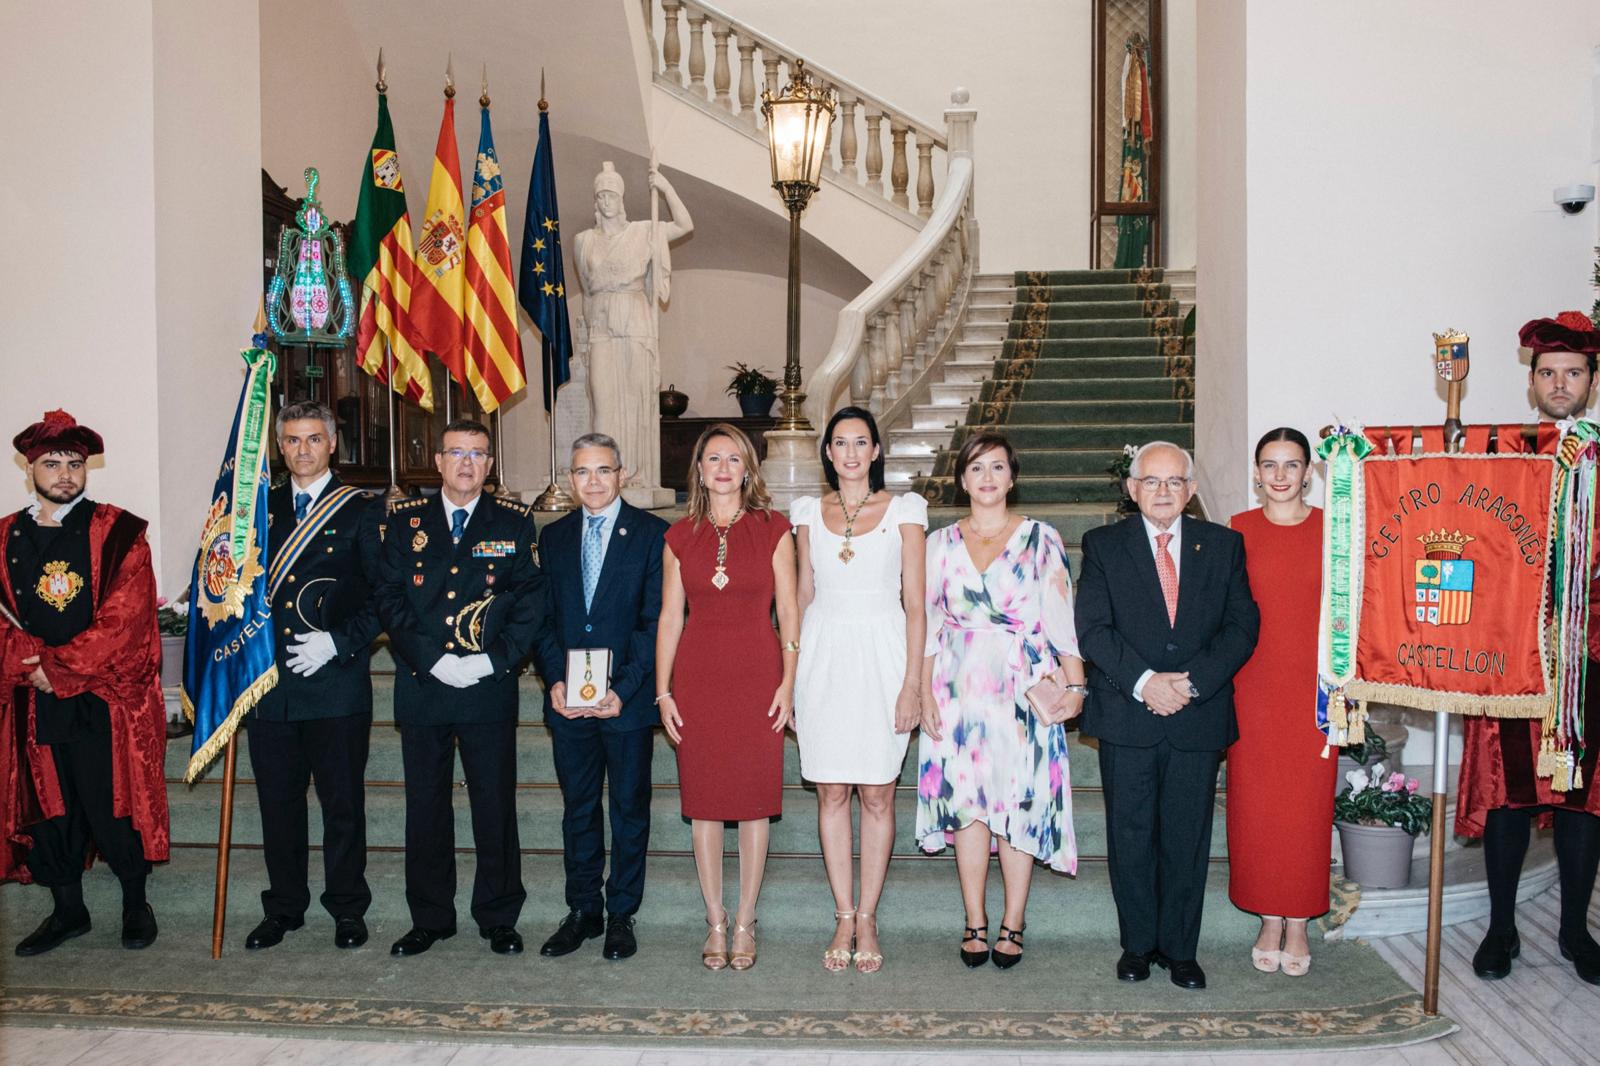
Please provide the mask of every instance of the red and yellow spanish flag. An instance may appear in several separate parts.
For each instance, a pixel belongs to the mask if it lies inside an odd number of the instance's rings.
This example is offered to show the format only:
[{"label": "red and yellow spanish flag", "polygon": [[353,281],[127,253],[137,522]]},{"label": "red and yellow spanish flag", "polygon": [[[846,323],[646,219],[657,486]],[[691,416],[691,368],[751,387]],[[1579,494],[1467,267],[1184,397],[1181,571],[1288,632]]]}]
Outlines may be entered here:
[{"label": "red and yellow spanish flag", "polygon": [[485,412],[491,412],[526,386],[519,336],[515,288],[511,275],[503,181],[492,137],[489,108],[483,105],[469,220],[466,263],[465,368],[468,382]]},{"label": "red and yellow spanish flag", "polygon": [[[361,285],[357,351],[362,369],[428,411],[432,410],[431,380],[422,352],[427,346],[409,312],[419,279],[413,253],[410,221],[400,174],[393,129],[384,93],[378,96],[378,123],[368,158],[364,162],[356,216],[353,223],[350,256],[351,272]],[[392,352],[394,371],[391,383],[388,359]]]},{"label": "red and yellow spanish flag", "polygon": [[411,314],[421,333],[428,339],[428,349],[436,354],[455,382],[466,384],[462,339],[464,326],[466,235],[458,152],[456,148],[453,99],[447,97],[434,159],[426,209],[416,248],[416,264],[421,282],[412,295]]}]

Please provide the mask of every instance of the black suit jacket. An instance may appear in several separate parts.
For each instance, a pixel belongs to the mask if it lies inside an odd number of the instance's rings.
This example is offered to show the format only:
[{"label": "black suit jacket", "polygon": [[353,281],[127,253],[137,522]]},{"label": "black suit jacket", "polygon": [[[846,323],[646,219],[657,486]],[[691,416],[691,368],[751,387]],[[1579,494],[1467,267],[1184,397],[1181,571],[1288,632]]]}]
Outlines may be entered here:
[{"label": "black suit jacket", "polygon": [[[546,622],[546,594],[537,554],[535,527],[527,505],[482,493],[459,544],[453,544],[443,494],[398,502],[389,511],[382,543],[381,579],[376,590],[377,605],[396,657],[395,706],[396,722],[436,725],[516,719],[518,712],[518,672]],[[433,678],[430,670],[444,654],[468,655],[487,652],[494,673],[463,690]]]},{"label": "black suit jacket", "polygon": [[[382,628],[372,594],[379,567],[379,530],[384,509],[375,494],[364,493],[344,504],[323,526],[289,570],[272,605],[277,651],[278,683],[256,704],[255,715],[269,721],[296,721],[371,713],[370,646]],[[295,674],[285,664],[295,635],[320,630],[332,635],[337,656],[308,677]],[[268,491],[270,521],[265,564],[269,569],[279,547],[295,530],[292,480]],[[323,499],[341,484],[336,474],[323,491]]]},{"label": "black suit jacket", "polygon": [[[612,654],[611,686],[623,703],[619,717],[598,720],[603,730],[626,731],[653,726],[660,720],[654,697],[655,640],[661,606],[662,551],[668,523],[623,501],[610,537],[590,610],[586,610],[583,599],[581,554],[586,512],[580,507],[545,528],[541,536],[541,552],[551,594],[550,625],[542,629],[536,652],[538,669],[548,687],[565,680],[566,654],[570,648],[609,648]],[[545,718],[554,725],[567,722],[546,705]]]},{"label": "black suit jacket", "polygon": [[[1090,691],[1081,726],[1082,734],[1129,746],[1148,747],[1166,739],[1177,750],[1221,750],[1238,738],[1233,702],[1233,677],[1252,654],[1259,632],[1259,611],[1249,589],[1242,536],[1226,527],[1183,516],[1175,549],[1181,556],[1176,624],[1170,624],[1143,518],[1136,516],[1087,532],[1083,538],[1082,572],[1076,588],[1075,611],[1081,652],[1090,663]],[[1145,671],[1187,673],[1200,694],[1174,715],[1158,716],[1131,696],[1134,687]]]}]

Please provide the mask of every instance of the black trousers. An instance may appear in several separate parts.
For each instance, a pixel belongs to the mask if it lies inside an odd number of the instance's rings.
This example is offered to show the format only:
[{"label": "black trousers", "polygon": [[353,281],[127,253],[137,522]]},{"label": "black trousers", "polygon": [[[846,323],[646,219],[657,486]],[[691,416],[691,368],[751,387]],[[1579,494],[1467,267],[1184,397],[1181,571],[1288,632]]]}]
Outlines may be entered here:
[{"label": "black trousers", "polygon": [[470,911],[481,931],[516,922],[527,896],[520,875],[520,849],[515,807],[516,765],[516,722],[510,719],[499,722],[401,726],[406,802],[406,895],[414,926],[436,930],[456,928],[455,816],[452,807],[455,752],[458,746],[467,787],[477,864]]},{"label": "black trousers", "polygon": [[[562,828],[566,903],[570,909],[590,914],[633,915],[642,902],[650,824],[652,728],[609,732],[595,719],[551,721],[554,762],[564,801]],[[610,876],[601,884],[605,869],[605,845],[601,795],[608,781],[612,848]]]},{"label": "black trousers", "polygon": [[1107,820],[1109,869],[1123,949],[1138,953],[1157,951],[1174,960],[1193,960],[1196,956],[1208,869],[1220,751],[1179,751],[1165,741],[1150,747],[1131,747],[1100,740],[1099,756]]},{"label": "black trousers", "polygon": [[322,817],[324,890],[319,901],[334,918],[363,916],[371,903],[371,893],[364,875],[366,862],[365,771],[368,759],[372,718],[370,713],[333,718],[282,722],[251,718],[247,730],[251,763],[261,810],[262,834],[269,886],[262,894],[263,913],[296,921],[304,915],[311,901],[308,880],[308,787],[314,783]]},{"label": "black trousers", "polygon": [[146,877],[151,866],[144,856],[141,836],[129,817],[113,817],[113,779],[111,733],[85,732],[69,743],[50,744],[66,812],[28,827],[34,841],[26,861],[35,882],[52,888],[80,884],[91,843],[99,851],[118,878],[128,882]]}]

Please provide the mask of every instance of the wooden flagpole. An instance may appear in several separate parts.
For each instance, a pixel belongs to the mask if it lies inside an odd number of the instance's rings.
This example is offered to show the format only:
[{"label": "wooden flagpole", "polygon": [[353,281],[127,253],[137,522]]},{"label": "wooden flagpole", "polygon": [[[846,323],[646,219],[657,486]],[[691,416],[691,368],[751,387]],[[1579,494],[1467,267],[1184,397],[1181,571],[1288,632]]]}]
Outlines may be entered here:
[{"label": "wooden flagpole", "polygon": [[220,960],[224,935],[229,877],[234,790],[236,777],[237,735],[237,731],[230,737],[225,749],[223,787],[219,829],[211,955],[213,960]]}]

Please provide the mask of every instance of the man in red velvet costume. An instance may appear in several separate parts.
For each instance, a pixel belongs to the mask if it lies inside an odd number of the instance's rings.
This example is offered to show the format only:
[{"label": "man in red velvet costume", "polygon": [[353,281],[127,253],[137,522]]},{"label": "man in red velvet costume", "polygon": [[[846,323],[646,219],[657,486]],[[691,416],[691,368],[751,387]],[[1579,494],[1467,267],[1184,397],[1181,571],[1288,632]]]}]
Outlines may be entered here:
[{"label": "man in red velvet costume", "polygon": [[165,715],[159,679],[161,651],[156,619],[156,589],[144,519],[84,497],[87,458],[104,451],[101,437],[62,411],[52,411],[13,439],[28,464],[37,499],[28,508],[0,519],[6,566],[0,566],[0,600],[10,614],[0,624],[0,880],[33,881],[51,888],[54,912],[15,948],[19,956],[38,955],[92,929],[82,890],[82,875],[97,850],[121,882],[123,902],[122,945],[133,950],[154,942],[158,929],[144,890],[151,863],[168,859],[169,827],[164,777]]},{"label": "man in red velvet costume", "polygon": [[[1482,835],[1491,910],[1489,930],[1473,958],[1473,968],[1481,979],[1505,978],[1521,948],[1514,920],[1517,888],[1533,825],[1553,826],[1560,885],[1559,949],[1583,981],[1600,985],[1600,947],[1587,928],[1587,913],[1600,859],[1600,787],[1594,783],[1600,742],[1600,579],[1591,571],[1588,661],[1583,707],[1585,748],[1580,761],[1581,785],[1564,793],[1552,790],[1550,779],[1536,776],[1542,722],[1478,717],[1464,718],[1464,748],[1455,831],[1466,836]],[[1553,319],[1532,320],[1520,330],[1520,344],[1531,351],[1530,382],[1542,421],[1563,423],[1580,417],[1589,400],[1600,346],[1600,334],[1585,314],[1570,310]]]}]

